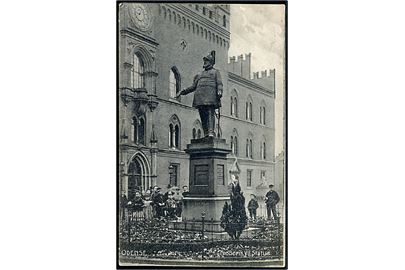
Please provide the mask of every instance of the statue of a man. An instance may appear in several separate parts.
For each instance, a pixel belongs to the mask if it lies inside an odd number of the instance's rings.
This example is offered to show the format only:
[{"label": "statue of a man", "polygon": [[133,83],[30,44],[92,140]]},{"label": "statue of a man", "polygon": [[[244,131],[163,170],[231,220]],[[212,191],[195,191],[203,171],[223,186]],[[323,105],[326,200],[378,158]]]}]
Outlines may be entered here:
[{"label": "statue of a man", "polygon": [[193,103],[193,107],[197,108],[199,112],[203,130],[204,132],[204,137],[208,136],[213,137],[215,136],[215,109],[221,107],[221,99],[223,91],[223,86],[220,74],[220,72],[213,67],[215,63],[215,51],[213,51],[207,56],[203,57],[203,71],[194,77],[193,85],[179,92],[178,97],[181,95],[185,95],[195,91]]}]

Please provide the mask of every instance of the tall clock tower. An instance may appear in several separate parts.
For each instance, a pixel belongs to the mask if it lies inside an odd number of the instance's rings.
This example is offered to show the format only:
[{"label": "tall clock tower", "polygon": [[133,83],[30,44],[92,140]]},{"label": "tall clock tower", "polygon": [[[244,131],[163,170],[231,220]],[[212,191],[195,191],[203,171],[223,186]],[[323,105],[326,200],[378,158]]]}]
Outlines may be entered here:
[{"label": "tall clock tower", "polygon": [[119,141],[120,153],[119,157],[120,175],[120,190],[127,195],[129,199],[133,196],[134,190],[139,189],[144,190],[149,187],[156,184],[156,167],[157,141],[154,129],[154,111],[158,104],[156,97],[156,80],[157,76],[155,60],[158,44],[155,37],[153,13],[158,12],[158,5],[142,3],[121,3],[119,13],[119,66],[120,72],[118,80],[119,84]]}]

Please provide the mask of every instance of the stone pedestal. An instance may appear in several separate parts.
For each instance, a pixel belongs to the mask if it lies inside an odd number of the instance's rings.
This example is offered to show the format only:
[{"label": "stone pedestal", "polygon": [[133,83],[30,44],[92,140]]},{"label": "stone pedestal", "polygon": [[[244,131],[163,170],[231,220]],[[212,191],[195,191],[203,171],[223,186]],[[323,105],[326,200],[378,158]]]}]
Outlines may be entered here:
[{"label": "stone pedestal", "polygon": [[226,202],[230,203],[230,198],[227,185],[227,156],[231,151],[226,143],[225,139],[220,139],[213,137],[204,137],[206,138],[192,140],[187,146],[186,152],[190,155],[189,186],[190,195],[183,198],[184,206],[182,216],[184,220],[190,221],[194,219],[196,221],[201,221],[203,211],[205,214],[205,221],[209,222],[218,223],[221,217],[224,204]]},{"label": "stone pedestal", "polygon": [[183,198],[184,208],[182,214],[182,218],[188,220],[192,220],[201,221],[201,215],[204,211],[205,215],[205,221],[209,220],[220,221],[222,214],[222,210],[226,201],[230,205],[230,197],[228,196],[199,197],[190,197],[192,196]]}]

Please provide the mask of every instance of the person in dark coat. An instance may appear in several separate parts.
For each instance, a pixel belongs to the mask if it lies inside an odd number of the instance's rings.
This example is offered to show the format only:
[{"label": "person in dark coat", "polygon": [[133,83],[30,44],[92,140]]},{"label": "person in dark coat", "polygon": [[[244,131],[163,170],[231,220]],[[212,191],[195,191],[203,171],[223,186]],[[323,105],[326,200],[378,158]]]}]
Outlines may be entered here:
[{"label": "person in dark coat", "polygon": [[271,218],[271,212],[273,215],[274,220],[278,222],[278,219],[276,211],[276,205],[279,201],[280,200],[279,196],[277,192],[273,190],[274,185],[272,184],[269,185],[270,191],[267,192],[266,196],[265,201],[267,208],[267,212],[268,220],[272,219]]},{"label": "person in dark coat", "polygon": [[203,71],[195,76],[193,82],[192,86],[189,87],[180,91],[176,97],[183,96],[195,91],[193,103],[193,106],[199,110],[200,117],[205,138],[206,136],[215,137],[215,109],[221,107],[221,99],[223,91],[223,85],[220,73],[218,70],[213,67],[215,63],[215,51],[212,51],[209,55],[203,58]]},{"label": "person in dark coat", "polygon": [[169,192],[168,197],[168,198],[165,203],[166,204],[167,216],[170,218],[174,218],[176,213],[177,204],[173,196],[173,192]]},{"label": "person in dark coat", "polygon": [[132,214],[135,215],[135,220],[137,220],[143,216],[143,209],[145,205],[142,197],[140,192],[136,190],[135,195],[132,201]]},{"label": "person in dark coat", "polygon": [[250,217],[251,219],[256,220],[256,217],[257,209],[259,206],[258,201],[257,203],[256,196],[253,194],[251,194],[251,199],[248,204],[248,208]]},{"label": "person in dark coat", "polygon": [[126,216],[125,213],[127,206],[128,200],[125,193],[123,192],[121,193],[120,202],[120,217],[121,221],[124,221]]},{"label": "person in dark coat", "polygon": [[160,191],[161,191],[161,188],[157,188],[156,191],[155,196],[154,194],[153,200],[154,206],[156,210],[156,217],[158,218],[162,218],[164,215],[164,210],[165,204],[163,196]]},{"label": "person in dark coat", "polygon": [[167,190],[163,196],[164,201],[166,202],[169,196],[169,192],[171,192],[171,188],[172,188],[171,184],[168,184],[167,189]]},{"label": "person in dark coat", "polygon": [[135,195],[135,196],[132,203],[133,207],[133,211],[139,212],[143,210],[144,204],[143,200],[141,196],[140,192],[136,192]]}]

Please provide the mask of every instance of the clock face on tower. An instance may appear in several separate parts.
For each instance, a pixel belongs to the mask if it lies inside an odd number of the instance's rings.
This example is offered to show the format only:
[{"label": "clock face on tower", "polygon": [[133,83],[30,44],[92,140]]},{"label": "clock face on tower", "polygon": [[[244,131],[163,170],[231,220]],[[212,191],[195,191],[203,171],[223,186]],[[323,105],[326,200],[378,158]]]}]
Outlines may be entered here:
[{"label": "clock face on tower", "polygon": [[136,3],[137,4],[133,4],[133,5],[129,11],[131,18],[134,23],[140,30],[145,31],[149,30],[151,26],[152,22],[152,18],[150,10],[146,6],[142,4]]}]

